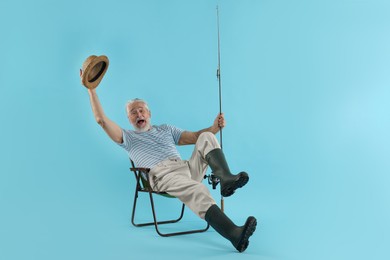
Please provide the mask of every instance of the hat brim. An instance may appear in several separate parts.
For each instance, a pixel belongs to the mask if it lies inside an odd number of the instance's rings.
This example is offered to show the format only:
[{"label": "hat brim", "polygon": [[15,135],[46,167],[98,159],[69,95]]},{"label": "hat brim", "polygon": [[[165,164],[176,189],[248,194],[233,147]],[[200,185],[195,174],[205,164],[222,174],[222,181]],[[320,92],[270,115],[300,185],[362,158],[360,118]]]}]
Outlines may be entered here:
[{"label": "hat brim", "polygon": [[109,61],[107,56],[103,55],[99,56],[91,55],[86,60],[83,65],[82,72],[81,80],[83,85],[89,89],[93,89],[97,87],[103,78],[107,70],[109,65]]}]

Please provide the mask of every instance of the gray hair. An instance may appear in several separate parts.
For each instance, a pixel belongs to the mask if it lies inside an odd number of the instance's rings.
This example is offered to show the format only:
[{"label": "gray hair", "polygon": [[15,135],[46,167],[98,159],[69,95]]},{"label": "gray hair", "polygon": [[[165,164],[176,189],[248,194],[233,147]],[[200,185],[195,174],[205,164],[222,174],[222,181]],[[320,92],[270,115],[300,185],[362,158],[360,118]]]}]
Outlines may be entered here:
[{"label": "gray hair", "polygon": [[151,110],[149,108],[147,102],[142,99],[137,98],[133,98],[135,99],[132,99],[128,101],[127,102],[125,107],[126,113],[128,116],[129,114],[128,107],[132,105],[132,104],[136,102],[140,102],[144,104],[146,109],[149,111]]}]

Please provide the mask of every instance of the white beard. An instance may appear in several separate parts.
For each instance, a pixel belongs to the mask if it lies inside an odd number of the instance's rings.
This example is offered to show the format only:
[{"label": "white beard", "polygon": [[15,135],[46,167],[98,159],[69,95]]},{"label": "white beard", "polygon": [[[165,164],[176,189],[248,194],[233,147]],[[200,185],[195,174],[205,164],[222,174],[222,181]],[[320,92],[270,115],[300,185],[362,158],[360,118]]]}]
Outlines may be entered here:
[{"label": "white beard", "polygon": [[148,123],[144,126],[145,127],[140,128],[136,126],[135,127],[136,131],[141,132],[146,132],[150,130],[151,128],[150,122]]}]

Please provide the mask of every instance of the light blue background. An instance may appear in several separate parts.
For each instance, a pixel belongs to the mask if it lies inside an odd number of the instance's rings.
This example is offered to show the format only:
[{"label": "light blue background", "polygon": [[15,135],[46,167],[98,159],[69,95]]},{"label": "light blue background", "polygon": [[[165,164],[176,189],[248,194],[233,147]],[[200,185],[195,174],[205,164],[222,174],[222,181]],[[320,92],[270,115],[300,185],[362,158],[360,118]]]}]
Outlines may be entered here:
[{"label": "light blue background", "polygon": [[[146,0],[142,1],[0,0],[0,122],[0,259],[12,260],[31,259],[133,259],[142,253],[141,259],[152,258],[223,259],[234,257],[241,259],[390,259],[390,211],[389,207],[390,191],[390,138],[390,2],[385,0],[260,0],[220,0],[223,107],[228,124],[224,132],[224,150],[233,170],[247,170],[251,176],[250,184],[225,201],[226,211],[236,223],[243,223],[248,215],[254,214],[261,223],[245,254],[237,254],[229,243],[212,230],[202,234],[171,238],[159,238],[152,228],[135,228],[129,224],[134,182],[125,152],[108,139],[93,119],[86,89],[80,85],[79,69],[86,56],[105,54],[110,58],[110,67],[98,90],[106,114],[123,127],[129,127],[123,106],[128,99],[142,97],[149,101],[154,124],[170,123],[191,131],[210,126],[218,111],[218,83],[215,76],[217,64],[216,1]],[[202,224],[191,212],[187,211],[182,227]],[[160,200],[162,217],[176,206],[175,202]],[[192,147],[180,147],[183,157],[189,157]],[[140,217],[146,219],[150,211],[140,209]],[[211,191],[218,201],[218,191]]]}]

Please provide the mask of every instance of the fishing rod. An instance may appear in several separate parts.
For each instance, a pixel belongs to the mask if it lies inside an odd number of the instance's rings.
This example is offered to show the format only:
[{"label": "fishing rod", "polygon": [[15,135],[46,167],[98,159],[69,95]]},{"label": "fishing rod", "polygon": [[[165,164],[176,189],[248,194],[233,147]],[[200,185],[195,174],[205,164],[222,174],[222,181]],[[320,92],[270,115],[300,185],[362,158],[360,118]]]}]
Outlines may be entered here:
[{"label": "fishing rod", "polygon": [[[219,9],[218,4],[216,8],[217,16],[217,28],[218,46],[218,64],[216,76],[217,76],[219,89],[219,113],[222,114],[222,94],[221,75],[221,67],[220,56],[221,58],[220,49],[220,37],[219,18]],[[223,147],[223,139],[222,128],[220,128],[220,140],[221,150]]]},{"label": "fishing rod", "polygon": [[[220,46],[220,35],[219,16],[219,8],[218,3],[216,8],[217,22],[217,28],[218,48],[218,64],[216,76],[217,76],[219,89],[219,110],[220,116],[222,113],[222,93],[221,74],[221,64],[220,57],[221,59]],[[223,148],[223,140],[222,127],[220,127],[220,141],[221,151]],[[224,212],[224,198],[221,194],[221,211]]]},{"label": "fishing rod", "polygon": [[[218,4],[216,8],[217,22],[217,28],[218,48],[218,62],[216,75],[217,77],[219,89],[219,113],[221,116],[222,112],[222,94],[221,73],[221,67],[220,56],[221,58],[220,49],[220,39],[219,18],[219,11]],[[211,174],[207,176],[208,178],[208,183],[212,185],[213,189],[216,189],[217,184],[220,182],[219,178],[212,174]],[[222,151],[223,146],[222,131],[222,127],[220,127],[220,145]],[[221,194],[221,211],[224,212],[224,198]]]}]

